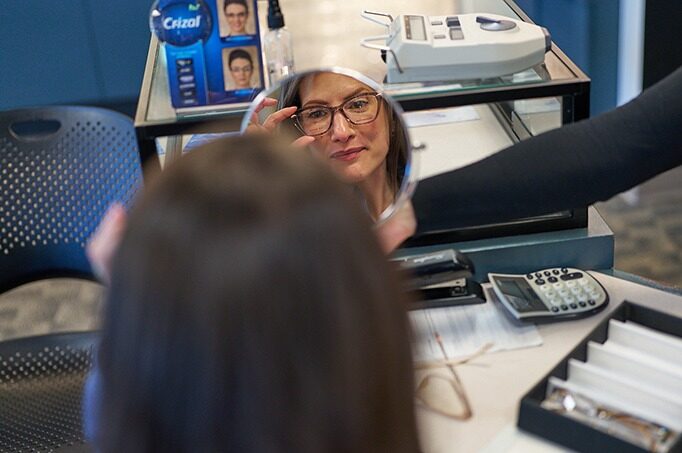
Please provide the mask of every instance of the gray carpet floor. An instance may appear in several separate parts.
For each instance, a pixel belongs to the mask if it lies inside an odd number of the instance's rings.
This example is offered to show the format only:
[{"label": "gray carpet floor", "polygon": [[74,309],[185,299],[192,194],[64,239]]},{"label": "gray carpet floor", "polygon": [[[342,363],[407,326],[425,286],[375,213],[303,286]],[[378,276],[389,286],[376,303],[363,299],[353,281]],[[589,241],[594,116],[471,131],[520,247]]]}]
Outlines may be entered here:
[{"label": "gray carpet floor", "polygon": [[604,204],[599,202],[596,206],[614,233],[615,239],[615,268],[627,272],[645,277],[678,288],[682,287],[682,182],[682,166],[656,178],[640,186],[636,203],[627,202],[624,197],[615,197]]},{"label": "gray carpet floor", "polygon": [[101,301],[103,296],[103,289],[101,285],[92,282],[72,279],[52,279],[28,284],[0,295],[0,340],[56,332],[94,330],[99,326]]}]

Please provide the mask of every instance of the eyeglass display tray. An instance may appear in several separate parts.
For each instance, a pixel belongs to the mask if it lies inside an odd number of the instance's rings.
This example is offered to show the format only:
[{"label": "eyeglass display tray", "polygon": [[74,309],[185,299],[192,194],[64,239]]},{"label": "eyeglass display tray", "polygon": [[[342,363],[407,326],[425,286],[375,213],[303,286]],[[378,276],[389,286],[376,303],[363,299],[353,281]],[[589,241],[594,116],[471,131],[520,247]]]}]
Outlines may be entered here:
[{"label": "eyeglass display tray", "polygon": [[[682,319],[671,315],[626,301],[603,321],[547,375],[522,398],[519,410],[517,426],[523,430],[572,449],[583,452],[593,452],[616,451],[624,453],[645,452],[649,450],[620,439],[581,422],[541,407],[541,403],[545,399],[548,382],[551,375],[566,380],[569,359],[586,360],[588,342],[604,343],[607,338],[609,320],[631,321],[667,334],[682,337]],[[667,453],[682,453],[682,440],[678,439],[669,449]]]}]

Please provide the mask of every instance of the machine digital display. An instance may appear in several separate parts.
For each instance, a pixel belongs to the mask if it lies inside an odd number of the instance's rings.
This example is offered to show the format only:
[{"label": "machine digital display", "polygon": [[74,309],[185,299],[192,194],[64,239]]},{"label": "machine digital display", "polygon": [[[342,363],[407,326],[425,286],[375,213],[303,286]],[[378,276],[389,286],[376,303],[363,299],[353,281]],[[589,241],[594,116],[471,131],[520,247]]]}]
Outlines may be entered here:
[{"label": "machine digital display", "polygon": [[426,41],[426,31],[424,22],[424,18],[421,16],[405,16],[406,27],[406,35],[407,39],[418,41]]}]

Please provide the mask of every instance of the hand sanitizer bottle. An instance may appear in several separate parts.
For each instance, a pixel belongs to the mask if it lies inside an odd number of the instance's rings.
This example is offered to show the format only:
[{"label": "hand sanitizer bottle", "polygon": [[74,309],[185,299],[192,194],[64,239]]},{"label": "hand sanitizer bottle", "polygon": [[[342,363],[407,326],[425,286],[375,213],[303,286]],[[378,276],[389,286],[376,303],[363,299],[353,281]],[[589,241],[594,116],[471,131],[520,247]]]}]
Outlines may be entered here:
[{"label": "hand sanitizer bottle", "polygon": [[269,0],[268,5],[268,24],[269,30],[264,39],[264,47],[270,85],[271,86],[294,72],[294,62],[291,35],[289,31],[284,28],[284,19],[279,4],[279,0]]}]

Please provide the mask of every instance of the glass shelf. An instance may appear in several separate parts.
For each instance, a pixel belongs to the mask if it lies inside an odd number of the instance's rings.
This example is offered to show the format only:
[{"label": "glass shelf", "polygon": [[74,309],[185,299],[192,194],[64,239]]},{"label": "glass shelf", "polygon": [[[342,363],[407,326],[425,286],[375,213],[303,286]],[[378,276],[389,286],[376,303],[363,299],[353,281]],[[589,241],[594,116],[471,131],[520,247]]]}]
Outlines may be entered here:
[{"label": "glass shelf", "polygon": [[[553,44],[550,51],[546,52],[544,62],[522,72],[497,78],[424,83],[383,84],[384,90],[395,98],[406,112],[461,106],[470,106],[484,113],[489,121],[479,124],[493,129],[496,134],[475,132],[470,125],[461,125],[460,137],[472,135],[472,151],[492,153],[515,142],[559,126],[586,118],[589,114],[589,78]],[[296,70],[301,71],[338,66],[355,70],[382,84],[386,75],[386,67],[379,52],[360,46],[360,38],[380,34],[379,26],[361,18],[360,14],[366,6],[366,0],[319,0],[313,3],[308,0],[280,0],[293,39]],[[171,105],[165,55],[158,41],[152,36],[135,121],[142,162],[157,161],[157,139],[165,136],[166,161],[182,153],[188,135],[199,133],[234,132],[239,130],[246,105],[228,107],[217,105],[177,111]],[[497,14],[530,22],[530,20],[512,0],[422,0],[416,12],[413,0],[373,0],[372,11],[389,13],[395,16],[404,13],[427,12],[431,16],[476,13]],[[469,231],[452,231],[415,239],[423,244],[480,237],[584,227],[587,221],[587,208],[551,216],[508,223],[503,226],[482,226]],[[427,132],[434,158],[441,158],[432,165],[438,172],[458,161],[477,158],[448,146],[451,129],[439,134],[430,125]],[[261,34],[266,30],[267,1],[257,0]],[[499,142],[491,143],[489,149],[481,150],[481,139],[496,136]]]},{"label": "glass shelf", "polygon": [[[495,101],[561,95],[586,95],[589,79],[553,44],[552,50],[546,53],[544,63],[523,72],[493,79],[453,81],[436,83],[419,83],[385,84],[385,90],[400,102],[405,110],[418,110]],[[325,8],[334,18],[334,25],[315,27],[309,23],[310,14],[296,14],[314,7],[307,2],[282,0],[282,6],[287,13],[287,25],[292,33],[298,71],[321,67],[340,66],[358,70],[381,83],[385,76],[386,68],[376,52],[360,47],[359,38],[377,33],[377,26],[359,18],[363,3],[350,1],[340,2],[320,1],[316,13],[324,19]],[[238,131],[246,105],[228,108],[218,105],[195,108],[188,111],[177,111],[171,107],[165,58],[158,41],[152,37],[135,121],[139,139],[147,140],[162,136],[201,132],[223,132]],[[498,14],[529,21],[528,17],[510,0],[476,0],[445,2],[432,0],[420,6],[432,15],[442,15],[484,12]],[[409,11],[413,6],[412,2],[384,0],[373,2],[372,7],[376,10],[390,11],[394,15]],[[261,31],[266,30],[267,1],[258,1]],[[343,26],[343,40],[336,33],[340,22]],[[314,39],[310,39],[312,33],[317,33]]]}]

